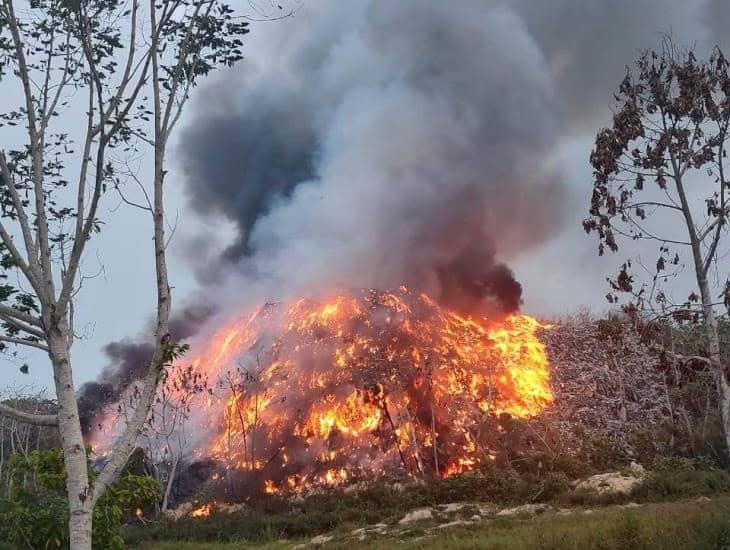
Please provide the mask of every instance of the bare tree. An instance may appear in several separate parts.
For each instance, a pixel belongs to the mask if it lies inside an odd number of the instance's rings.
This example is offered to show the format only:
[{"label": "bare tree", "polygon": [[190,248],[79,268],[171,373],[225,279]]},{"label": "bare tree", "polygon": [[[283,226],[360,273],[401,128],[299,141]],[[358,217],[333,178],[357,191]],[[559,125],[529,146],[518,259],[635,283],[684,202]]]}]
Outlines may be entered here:
[{"label": "bare tree", "polygon": [[[30,424],[11,416],[0,415],[0,494],[9,494],[12,489],[13,476],[11,456],[16,454],[28,457],[31,452],[41,449],[47,449],[58,445],[57,430],[55,426],[49,426],[41,424]],[[22,412],[36,418],[41,415],[45,415],[49,418],[55,418],[56,406],[55,402],[49,399],[45,391],[26,386],[27,387],[15,387],[0,391],[0,404]]]},{"label": "bare tree", "polygon": [[[162,371],[182,349],[168,334],[171,296],[166,259],[165,183],[167,146],[193,87],[216,67],[232,65],[242,58],[240,47],[248,26],[223,2],[216,0],[61,0],[0,0],[0,83],[3,87],[3,98],[20,96],[20,105],[0,114],[0,122],[22,131],[21,145],[14,147],[9,143],[15,134],[9,130],[0,152],[0,266],[6,283],[0,287],[1,342],[43,351],[50,359],[59,413],[53,416],[27,414],[4,404],[0,413],[34,424],[54,424],[59,428],[64,455],[70,516],[70,539],[72,549],[91,549],[92,507],[123,469],[150,410]],[[80,268],[90,239],[103,228],[97,212],[108,189],[116,190],[126,203],[151,215],[157,300],[154,339],[156,345],[143,380],[138,405],[94,483],[90,483],[75,390],[70,350],[74,341],[74,300],[84,281]],[[152,169],[124,178],[122,167],[148,147],[153,155]],[[80,140],[72,136],[70,119],[83,120]],[[124,185],[128,180],[137,185],[135,198]]]},{"label": "bare tree", "polygon": [[[729,286],[722,290],[719,262],[728,228],[727,222],[730,211],[730,182],[726,166],[730,115],[730,78],[728,61],[717,47],[706,61],[698,60],[693,51],[682,51],[667,38],[660,52],[648,51],[639,57],[634,72],[629,70],[616,95],[618,105],[611,128],[600,130],[590,159],[594,170],[593,193],[589,216],[584,222],[585,231],[598,234],[600,255],[606,247],[616,253],[620,236],[634,241],[647,240],[658,243],[658,257],[655,265],[647,266],[641,261],[626,261],[615,278],[610,280],[612,291],[606,297],[615,304],[621,292],[631,298],[624,308],[629,312],[649,312],[658,317],[677,320],[696,320],[702,323],[706,345],[706,362],[715,374],[726,444],[730,450],[730,371],[722,361],[716,307],[723,303],[716,298],[724,294],[726,303],[730,300]],[[676,279],[688,255],[695,284],[681,300],[674,299],[668,283]],[[636,266],[645,272],[645,279],[634,275]]]},{"label": "bare tree", "polygon": [[[159,509],[164,512],[168,509],[172,488],[181,462],[189,451],[193,439],[187,429],[195,398],[209,390],[207,379],[190,365],[176,364],[165,371],[162,382],[158,385],[158,391],[142,436],[147,457],[151,463],[153,477],[163,483],[164,490]],[[131,409],[136,410],[136,402]]]}]

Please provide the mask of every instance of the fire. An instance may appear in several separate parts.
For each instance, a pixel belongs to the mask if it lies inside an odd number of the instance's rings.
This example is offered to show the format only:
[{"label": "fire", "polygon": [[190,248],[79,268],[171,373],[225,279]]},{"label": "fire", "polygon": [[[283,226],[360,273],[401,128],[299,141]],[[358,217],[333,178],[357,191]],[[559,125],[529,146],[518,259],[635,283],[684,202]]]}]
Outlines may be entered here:
[{"label": "fire", "polygon": [[191,512],[191,517],[198,518],[207,517],[211,515],[215,502],[210,502],[204,504],[198,508],[197,508]]},{"label": "fire", "polygon": [[321,438],[328,438],[334,431],[352,437],[358,437],[362,434],[371,432],[377,428],[381,422],[382,410],[378,407],[370,403],[364,402],[360,391],[355,391],[343,401],[338,402],[332,394],[325,396],[323,403],[315,405],[304,425],[295,433],[306,437],[315,435]]},{"label": "fire", "polygon": [[[380,476],[410,477],[455,475],[495,459],[490,437],[496,430],[488,422],[504,413],[521,419],[536,415],[553,401],[547,352],[538,331],[547,327],[528,315],[512,315],[498,319],[463,316],[442,307],[427,296],[401,288],[392,292],[365,291],[340,293],[325,300],[298,299],[288,304],[267,304],[220,329],[192,361],[193,368],[208,380],[211,388],[196,414],[197,432],[210,434],[196,450],[196,456],[210,458],[226,466],[225,475],[249,476],[250,482],[269,494],[303,490],[314,485],[335,486]],[[210,504],[193,512],[195,518],[210,514]]]},{"label": "fire", "polygon": [[273,480],[267,480],[265,481],[264,492],[267,494],[276,494],[280,491],[279,490],[274,483]]}]

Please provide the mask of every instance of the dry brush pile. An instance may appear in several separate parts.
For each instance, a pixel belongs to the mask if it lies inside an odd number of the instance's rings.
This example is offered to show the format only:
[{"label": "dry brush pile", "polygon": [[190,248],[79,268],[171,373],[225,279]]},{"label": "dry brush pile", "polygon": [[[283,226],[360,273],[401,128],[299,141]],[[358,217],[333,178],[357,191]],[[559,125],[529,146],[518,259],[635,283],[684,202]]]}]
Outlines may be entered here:
[{"label": "dry brush pile", "polygon": [[656,456],[675,451],[691,454],[702,454],[689,439],[697,436],[694,424],[712,424],[713,401],[705,400],[702,407],[692,406],[688,388],[707,397],[711,388],[706,387],[710,380],[701,369],[679,359],[671,361],[656,341],[648,341],[624,318],[595,319],[584,314],[563,320],[540,334],[547,348],[551,366],[554,403],[532,422],[542,430],[543,441],[553,452],[588,455],[590,461],[598,464],[635,459],[649,461]]}]

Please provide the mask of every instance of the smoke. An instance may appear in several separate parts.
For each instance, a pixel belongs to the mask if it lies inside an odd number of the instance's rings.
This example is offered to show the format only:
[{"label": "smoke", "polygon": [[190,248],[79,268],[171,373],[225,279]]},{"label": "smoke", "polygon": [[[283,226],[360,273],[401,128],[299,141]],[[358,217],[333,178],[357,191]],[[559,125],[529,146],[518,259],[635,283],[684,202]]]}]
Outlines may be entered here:
[{"label": "smoke", "polygon": [[[127,339],[107,344],[103,350],[109,361],[96,381],[85,383],[79,390],[78,395],[79,411],[82,428],[86,433],[93,428],[94,419],[108,406],[117,402],[123,390],[133,382],[142,378],[146,372],[155,347],[153,343],[144,338]],[[214,309],[210,304],[189,306],[183,309],[170,320],[170,334],[176,340],[183,340],[194,335],[202,324],[214,314]]]},{"label": "smoke", "polygon": [[546,58],[563,106],[561,116],[571,133],[583,131],[595,134],[599,126],[610,120],[608,110],[612,94],[625,74],[626,66],[632,64],[641,50],[659,47],[663,35],[670,34],[677,43],[696,47],[698,52],[703,54],[716,44],[726,42],[726,30],[714,27],[716,21],[722,21],[721,11],[730,18],[730,4],[722,0],[702,0],[691,2],[680,0],[614,0],[610,2],[593,1],[555,0],[548,3],[525,0],[511,0],[510,4],[522,19]]},{"label": "smoke", "polygon": [[474,2],[318,2],[315,17],[303,16],[265,28],[268,59],[250,58],[242,72],[230,73],[207,92],[223,99],[211,108],[202,105],[181,142],[190,204],[202,215],[222,215],[236,224],[241,239],[225,256],[246,287],[264,299],[334,287],[392,288],[404,283],[462,309],[492,308],[511,312],[520,306],[521,287],[505,264],[551,237],[559,228],[566,201],[560,173],[546,165],[558,127],[555,92],[545,59],[523,22],[511,9]]},{"label": "smoke", "polygon": [[[564,142],[588,142],[598,126],[608,120],[610,95],[641,48],[656,47],[662,33],[671,32],[675,40],[704,52],[716,43],[728,48],[725,22],[730,21],[730,4],[723,0],[705,0],[695,3],[672,0],[618,0],[614,2],[532,1],[489,2],[466,0],[458,2],[309,0],[292,19],[254,26],[247,45],[248,60],[204,88],[178,147],[185,173],[185,190],[191,208],[207,219],[224,218],[235,224],[239,237],[217,261],[201,261],[207,236],[196,236],[191,266],[199,276],[205,301],[227,307],[279,299],[336,287],[392,288],[404,283],[462,311],[513,311],[521,305],[522,288],[509,267],[582,219],[589,189],[568,191],[565,173],[584,172],[589,144],[570,166],[556,167],[555,150]],[[151,348],[145,341],[122,341],[105,348],[110,361],[99,380],[82,388],[83,410],[92,415],[144,372]],[[571,251],[550,268],[562,279],[588,267],[570,259],[595,245],[581,240],[562,247]],[[189,337],[205,317],[190,323]],[[548,280],[549,274],[529,277]]]},{"label": "smoke", "polygon": [[[489,279],[557,235],[566,224],[575,227],[584,212],[586,191],[566,193],[564,174],[578,171],[556,169],[553,155],[561,143],[584,140],[609,118],[610,95],[641,48],[657,47],[663,32],[703,53],[716,43],[728,47],[724,22],[730,20],[730,4],[722,0],[619,0],[615,2],[529,1],[478,2],[371,1],[338,2],[308,0],[301,13],[289,20],[254,27],[245,64],[208,87],[181,144],[190,206],[203,215],[223,216],[235,224],[240,238],[224,257],[243,277],[241,288],[254,289],[266,298],[286,292],[309,292],[329,285],[391,287],[405,282],[442,297],[455,294],[442,283],[482,288],[502,310],[520,304]],[[193,262],[204,282],[220,274],[220,266]],[[589,144],[575,164],[585,165]],[[450,265],[463,268],[444,277]]]}]

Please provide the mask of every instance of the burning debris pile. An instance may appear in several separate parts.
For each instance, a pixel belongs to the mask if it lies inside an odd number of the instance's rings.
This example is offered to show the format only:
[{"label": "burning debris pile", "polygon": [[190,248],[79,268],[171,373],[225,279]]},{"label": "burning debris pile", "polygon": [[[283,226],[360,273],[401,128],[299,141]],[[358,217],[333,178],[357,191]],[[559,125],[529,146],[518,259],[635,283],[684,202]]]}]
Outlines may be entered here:
[{"label": "burning debris pile", "polygon": [[[492,458],[485,417],[503,414],[525,418],[541,412],[552,400],[546,351],[536,334],[542,325],[529,316],[514,314],[495,320],[465,317],[442,307],[428,297],[402,287],[393,292],[361,291],[336,294],[325,300],[300,299],[288,304],[266,304],[250,315],[219,330],[190,366],[196,380],[206,380],[207,389],[195,397],[201,405],[189,407],[195,433],[199,435],[192,454],[200,460],[209,459],[216,463],[212,476],[249,493],[257,488],[266,492],[299,491],[317,485],[336,486],[350,481],[380,477],[447,476],[469,470]],[[164,402],[183,398],[185,383],[170,392],[168,383]],[[158,411],[152,424],[164,422],[164,411]]]},{"label": "burning debris pile", "polygon": [[[494,462],[499,466],[552,445],[547,434],[559,434],[560,442],[553,452],[572,453],[599,437],[625,458],[632,455],[629,433],[661,422],[668,412],[661,374],[649,368],[656,361],[634,335],[626,330],[620,343],[606,333],[600,322],[583,318],[548,326],[527,315],[511,314],[492,319],[464,316],[441,306],[427,296],[402,287],[392,293],[369,290],[342,292],[320,300],[300,299],[287,303],[269,303],[219,329],[195,355],[170,369],[145,437],[149,457],[178,471],[170,499],[178,503],[195,497],[202,490],[221,501],[235,502],[262,493],[300,493],[318,487],[333,487],[381,478],[404,479],[452,476]],[[125,407],[117,407],[115,413],[102,420],[94,439],[100,453]],[[185,445],[178,434],[188,434]]]},{"label": "burning debris pile", "polygon": [[539,324],[531,317],[514,315],[497,324],[465,318],[442,308],[424,294],[414,295],[402,286],[397,292],[382,293],[371,291],[337,295],[323,302],[300,299],[287,307],[268,303],[243,322],[223,330],[210,346],[210,351],[194,361],[194,367],[204,369],[221,394],[229,394],[222,407],[212,400],[206,422],[214,437],[210,446],[199,451],[226,465],[229,473],[258,472],[268,492],[306,488],[311,485],[336,485],[356,479],[421,474],[450,475],[469,469],[490,456],[479,437],[480,421],[487,412],[523,417],[540,412],[552,399],[548,384],[549,373],[544,347],[534,334]]}]

